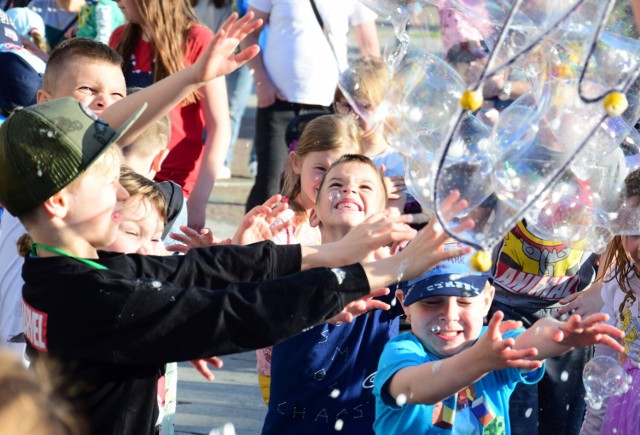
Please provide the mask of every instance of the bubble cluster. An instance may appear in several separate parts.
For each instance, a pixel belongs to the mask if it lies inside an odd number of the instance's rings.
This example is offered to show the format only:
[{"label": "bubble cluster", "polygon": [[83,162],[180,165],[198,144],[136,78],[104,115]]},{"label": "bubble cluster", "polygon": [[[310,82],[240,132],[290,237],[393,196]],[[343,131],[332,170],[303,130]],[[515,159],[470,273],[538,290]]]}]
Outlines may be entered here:
[{"label": "bubble cluster", "polygon": [[586,395],[585,400],[590,407],[597,410],[601,408],[604,400],[612,396],[623,394],[628,391],[632,380],[630,375],[628,375],[615,359],[607,356],[596,356],[585,365],[583,372],[583,382],[585,387]]},{"label": "bubble cluster", "polygon": [[[481,2],[426,0],[360,0],[379,14],[378,25],[389,29],[379,32],[391,78],[383,100],[375,107],[358,107],[360,81],[353,77],[355,69],[346,67],[338,85],[359,116],[369,124],[385,125],[383,133],[387,142],[405,157],[405,178],[410,192],[425,210],[434,212],[441,225],[455,238],[489,252],[519,220],[525,218],[533,234],[543,239],[562,241],[586,250],[601,252],[615,234],[632,234],[640,231],[639,219],[629,219],[624,184],[628,176],[640,167],[640,138],[633,128],[640,117],[640,41],[628,35],[634,24],[632,15],[608,15],[620,6],[612,0],[564,0],[549,2],[488,0]],[[456,14],[485,44],[476,50],[448,47],[422,23],[429,22],[434,6]],[[446,216],[439,212],[443,199],[453,190],[458,190],[469,206],[456,216]],[[474,220],[473,229],[459,229],[457,224],[464,217]]]}]

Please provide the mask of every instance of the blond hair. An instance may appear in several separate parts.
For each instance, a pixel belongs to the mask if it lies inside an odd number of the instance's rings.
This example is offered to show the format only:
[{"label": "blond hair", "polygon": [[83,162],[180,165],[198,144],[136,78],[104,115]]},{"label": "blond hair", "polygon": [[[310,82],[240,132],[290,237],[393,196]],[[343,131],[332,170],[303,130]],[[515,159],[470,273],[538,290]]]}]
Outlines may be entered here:
[{"label": "blond hair", "polygon": [[[293,153],[301,162],[309,153],[336,150],[342,150],[344,154],[351,153],[362,153],[362,144],[358,124],[353,116],[333,114],[320,116],[310,121],[304,128],[296,148]],[[291,208],[297,213],[304,213],[304,208],[295,200],[301,192],[300,177],[291,167],[287,166],[284,173],[282,195],[288,197]]]},{"label": "blond hair", "polygon": [[77,417],[78,413],[71,405],[62,380],[53,374],[54,366],[43,356],[39,357],[32,365],[32,370],[27,370],[15,356],[4,350],[0,350],[0,433],[16,435],[79,435],[87,433],[86,423]]},{"label": "blond hair", "polygon": [[129,194],[131,199],[139,196],[148,200],[161,218],[166,225],[167,219],[167,201],[165,195],[159,187],[157,183],[132,170],[126,166],[122,166],[120,174],[120,183]]},{"label": "blond hair", "polygon": [[[390,82],[390,70],[381,58],[373,57],[360,58],[353,62],[351,68],[342,74],[340,80],[344,87],[352,92],[354,97],[359,100],[365,100],[376,107],[383,101]],[[339,101],[345,98],[340,88],[337,86],[334,95],[334,101]]]}]

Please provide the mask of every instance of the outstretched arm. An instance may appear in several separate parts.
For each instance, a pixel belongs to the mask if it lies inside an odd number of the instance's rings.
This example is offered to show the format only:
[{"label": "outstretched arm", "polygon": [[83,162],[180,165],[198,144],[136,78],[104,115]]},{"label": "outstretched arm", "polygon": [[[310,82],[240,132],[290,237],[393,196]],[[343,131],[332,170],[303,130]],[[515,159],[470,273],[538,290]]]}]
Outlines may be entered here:
[{"label": "outstretched arm", "polygon": [[480,337],[476,343],[459,353],[442,360],[404,368],[398,371],[388,383],[388,393],[397,400],[399,396],[404,395],[406,403],[421,404],[434,404],[450,396],[483,377],[490,371],[511,368],[530,370],[538,368],[543,364],[539,361],[531,360],[537,352],[534,348],[513,350],[514,338],[503,339],[501,334],[522,326],[520,322],[512,321],[502,321],[504,315],[498,311],[491,319],[486,333]]},{"label": "outstretched arm", "polygon": [[250,46],[236,54],[235,50],[239,43],[250,33],[262,25],[261,20],[253,20],[253,14],[250,13],[238,20],[235,12],[222,26],[209,45],[194,64],[140,91],[130,95],[105,109],[101,116],[116,130],[137,111],[145,102],[149,106],[130,130],[120,140],[119,145],[124,146],[136,139],[138,135],[154,122],[166,114],[186,97],[214,78],[230,73],[258,54],[260,48],[255,45]]},{"label": "outstretched arm", "polygon": [[624,349],[617,340],[624,338],[624,332],[613,326],[603,323],[609,319],[609,315],[602,313],[598,313],[582,318],[578,315],[573,315],[565,322],[549,317],[543,318],[538,321],[516,339],[515,349],[533,347],[538,349],[538,360],[560,355],[576,347],[583,347],[596,344],[605,345],[621,353]]}]

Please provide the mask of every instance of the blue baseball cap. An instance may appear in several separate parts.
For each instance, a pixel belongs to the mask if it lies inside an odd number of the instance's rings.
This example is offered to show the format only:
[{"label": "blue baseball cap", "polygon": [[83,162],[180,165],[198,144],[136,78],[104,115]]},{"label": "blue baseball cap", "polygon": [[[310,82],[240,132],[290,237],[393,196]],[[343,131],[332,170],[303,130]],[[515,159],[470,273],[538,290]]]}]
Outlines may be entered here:
[{"label": "blue baseball cap", "polygon": [[[473,297],[479,295],[483,290],[487,282],[491,280],[491,275],[484,273],[480,273],[471,268],[470,262],[475,250],[467,255],[453,258],[442,262],[417,279],[407,282],[401,283],[400,287],[404,293],[404,305],[408,306],[419,300],[435,296]],[[457,242],[451,242],[444,245],[444,250],[450,250],[461,249],[467,245]]]}]

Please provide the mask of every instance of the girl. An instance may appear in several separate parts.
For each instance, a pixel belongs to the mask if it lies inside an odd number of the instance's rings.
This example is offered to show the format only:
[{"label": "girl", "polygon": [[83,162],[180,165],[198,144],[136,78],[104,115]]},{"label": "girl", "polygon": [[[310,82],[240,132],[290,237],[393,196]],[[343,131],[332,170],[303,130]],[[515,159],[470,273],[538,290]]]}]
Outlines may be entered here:
[{"label": "girl", "polygon": [[392,148],[385,139],[385,129],[392,132],[393,126],[390,119],[383,122],[376,122],[372,116],[377,107],[381,104],[390,85],[390,73],[388,68],[381,58],[372,57],[358,59],[352,63],[351,68],[343,73],[340,79],[342,86],[351,92],[352,102],[347,101],[340,88],[336,87],[333,106],[336,113],[345,114],[354,114],[358,120],[361,130],[363,154],[368,157],[380,168],[384,171],[385,181],[389,195],[388,207],[395,208],[399,212],[403,211],[407,197],[404,176],[404,160],[401,154]]},{"label": "girl", "polygon": [[[168,155],[156,177],[160,181],[171,180],[181,185],[187,200],[188,220],[189,226],[198,230],[204,226],[206,205],[218,171],[223,163],[230,138],[230,131],[225,79],[219,76],[204,86],[200,92],[196,92],[189,96],[170,112],[172,129]],[[120,53],[125,61],[124,70],[127,86],[147,86],[192,64],[201,54],[213,37],[212,31],[200,25],[188,0],[119,0],[118,4],[129,24],[116,28],[110,40],[110,45]]]},{"label": "girl", "polygon": [[[640,320],[638,306],[638,290],[640,286],[640,235],[617,235],[610,243],[603,257],[602,267],[609,273],[600,292],[604,303],[602,311],[608,314],[616,326],[625,332],[624,352],[617,356],[624,369],[633,379],[629,390],[621,396],[611,396],[605,406],[599,410],[588,409],[580,434],[609,434],[613,433],[626,434],[638,433],[640,426],[640,402],[638,398],[640,391],[640,343],[639,336]],[[626,198],[631,200],[634,205],[640,205],[640,170],[633,170],[625,180],[625,190]],[[615,357],[615,353],[605,346],[600,345],[596,346],[596,355],[607,355]]]},{"label": "girl", "polygon": [[[305,127],[295,150],[289,153],[289,163],[285,170],[282,195],[289,199],[289,205],[294,214],[291,220],[291,225],[273,238],[274,242],[281,244],[291,244],[316,245],[320,243],[319,229],[309,226],[309,218],[314,207],[319,186],[325,173],[331,164],[344,154],[353,153],[363,153],[358,126],[353,117],[340,115],[324,115],[310,121]],[[257,350],[257,369],[260,387],[265,403],[269,403],[271,347]]]}]

